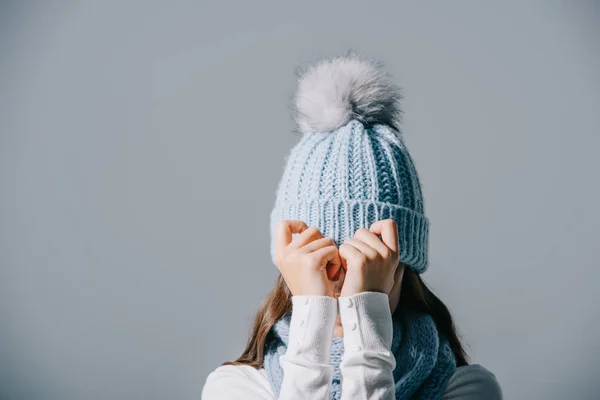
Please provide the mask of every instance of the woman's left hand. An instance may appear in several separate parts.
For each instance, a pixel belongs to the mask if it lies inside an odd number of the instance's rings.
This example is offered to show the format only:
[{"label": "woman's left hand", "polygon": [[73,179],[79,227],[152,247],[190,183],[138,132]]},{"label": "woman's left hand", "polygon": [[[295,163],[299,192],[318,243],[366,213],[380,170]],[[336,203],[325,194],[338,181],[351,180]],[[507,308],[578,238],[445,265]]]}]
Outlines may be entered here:
[{"label": "woman's left hand", "polygon": [[377,221],[371,225],[369,229],[363,228],[358,229],[352,238],[348,238],[338,247],[342,265],[345,270],[345,277],[340,296],[347,296],[368,291],[374,291],[389,294],[394,284],[394,276],[399,263],[398,240],[398,231],[396,222],[392,219]]}]

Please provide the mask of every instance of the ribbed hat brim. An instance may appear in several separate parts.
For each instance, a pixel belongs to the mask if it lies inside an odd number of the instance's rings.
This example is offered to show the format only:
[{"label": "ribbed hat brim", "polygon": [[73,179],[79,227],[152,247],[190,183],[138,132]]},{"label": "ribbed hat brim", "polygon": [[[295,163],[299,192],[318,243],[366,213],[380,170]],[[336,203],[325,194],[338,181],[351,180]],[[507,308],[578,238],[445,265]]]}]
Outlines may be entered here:
[{"label": "ribbed hat brim", "polygon": [[316,227],[327,237],[331,237],[339,248],[345,239],[353,236],[357,229],[363,227],[368,229],[375,221],[392,218],[398,226],[398,245],[400,261],[408,265],[418,273],[422,273],[427,269],[428,261],[428,241],[429,221],[424,215],[402,206],[386,203],[367,200],[321,199],[309,199],[280,203],[275,206],[270,215],[270,225],[271,241],[270,250],[273,263],[275,259],[275,228],[278,220],[303,220],[307,225]]}]

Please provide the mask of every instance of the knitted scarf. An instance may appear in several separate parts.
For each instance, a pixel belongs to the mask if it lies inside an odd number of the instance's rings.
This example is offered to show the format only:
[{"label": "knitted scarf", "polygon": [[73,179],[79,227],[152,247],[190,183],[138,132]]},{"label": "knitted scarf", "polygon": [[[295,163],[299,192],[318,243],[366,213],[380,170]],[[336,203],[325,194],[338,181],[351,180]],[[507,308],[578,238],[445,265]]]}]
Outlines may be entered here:
[{"label": "knitted scarf", "polygon": [[[393,317],[393,336],[391,350],[395,357],[396,366],[393,372],[396,399],[438,399],[442,396],[448,380],[457,368],[453,352],[447,340],[439,333],[431,316],[426,314],[403,315],[402,321],[398,321]],[[287,349],[291,312],[288,312],[276,322],[271,331],[274,335],[268,335],[272,338],[266,343],[264,365],[274,392],[279,396],[281,386],[283,378],[283,371],[279,363],[279,356],[285,353]],[[340,385],[341,378],[339,365],[344,354],[343,337],[333,336],[329,363],[335,367],[331,386],[332,399],[339,400],[341,395]]]}]

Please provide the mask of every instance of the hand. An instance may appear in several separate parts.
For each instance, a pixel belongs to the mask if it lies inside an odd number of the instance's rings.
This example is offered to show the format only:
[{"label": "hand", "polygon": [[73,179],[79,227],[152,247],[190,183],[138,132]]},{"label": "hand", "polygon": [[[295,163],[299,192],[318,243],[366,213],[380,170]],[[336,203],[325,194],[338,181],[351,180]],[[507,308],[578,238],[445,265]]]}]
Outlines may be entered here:
[{"label": "hand", "polygon": [[[286,283],[293,295],[319,295],[335,297],[335,292],[330,280],[341,270],[341,263],[339,253],[333,239],[326,237],[315,227],[309,227],[301,220],[279,220],[276,227],[275,250],[275,264],[280,271]],[[293,240],[291,236],[295,233],[300,233]]]},{"label": "hand", "polygon": [[394,276],[399,263],[397,223],[391,219],[377,221],[371,225],[369,229],[361,228],[356,231],[353,238],[348,238],[340,245],[339,250],[341,262],[346,274],[340,296],[350,296],[361,292],[374,291],[389,294],[394,284]]}]

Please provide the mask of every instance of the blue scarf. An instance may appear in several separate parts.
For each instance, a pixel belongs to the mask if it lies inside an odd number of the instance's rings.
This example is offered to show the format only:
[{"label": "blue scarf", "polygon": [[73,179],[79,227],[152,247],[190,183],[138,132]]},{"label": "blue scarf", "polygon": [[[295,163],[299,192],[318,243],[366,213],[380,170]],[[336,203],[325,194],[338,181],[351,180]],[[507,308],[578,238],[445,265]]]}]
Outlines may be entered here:
[{"label": "blue scarf", "polygon": [[[393,372],[396,399],[437,399],[441,398],[449,378],[454,373],[456,366],[454,355],[448,341],[438,333],[436,326],[431,316],[427,314],[412,314],[403,316],[402,321],[398,321],[393,317],[393,336],[391,350],[395,357],[396,366]],[[277,321],[272,329],[272,339],[266,343],[264,365],[274,392],[279,396],[281,386],[283,378],[283,371],[279,363],[279,356],[286,353],[287,348],[291,311]],[[339,400],[341,395],[340,384],[340,370],[339,365],[344,354],[343,337],[333,336],[329,363],[335,367],[331,387],[332,399]]]}]

